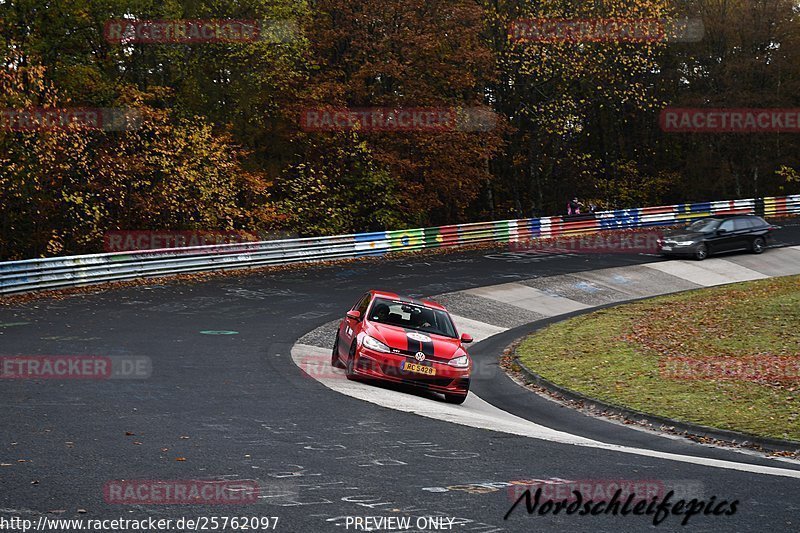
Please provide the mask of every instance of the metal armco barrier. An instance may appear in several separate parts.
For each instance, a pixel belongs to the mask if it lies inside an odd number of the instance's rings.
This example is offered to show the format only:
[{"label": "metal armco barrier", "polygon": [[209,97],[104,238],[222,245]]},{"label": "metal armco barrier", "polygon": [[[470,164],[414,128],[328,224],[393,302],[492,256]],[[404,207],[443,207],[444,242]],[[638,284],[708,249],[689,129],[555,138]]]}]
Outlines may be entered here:
[{"label": "metal armco barrier", "polygon": [[453,247],[490,242],[502,243],[613,230],[670,225],[713,214],[746,213],[769,217],[800,215],[800,194],[791,196],[709,202],[608,211],[573,217],[552,217],[486,222],[426,228],[323,237],[291,239],[244,243],[97,254],[4,262],[0,263],[0,295],[40,290],[81,286],[105,282],[196,272],[225,270],[383,255],[389,252],[413,251],[428,248]]}]

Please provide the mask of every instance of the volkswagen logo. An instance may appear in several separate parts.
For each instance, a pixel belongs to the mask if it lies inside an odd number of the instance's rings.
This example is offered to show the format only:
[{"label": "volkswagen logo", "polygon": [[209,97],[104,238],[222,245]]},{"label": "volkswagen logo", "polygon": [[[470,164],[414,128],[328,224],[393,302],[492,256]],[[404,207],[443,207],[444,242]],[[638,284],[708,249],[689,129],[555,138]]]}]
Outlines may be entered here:
[{"label": "volkswagen logo", "polygon": [[422,362],[424,361],[426,357],[424,353],[422,352],[417,352],[415,355],[415,359],[420,362]]}]

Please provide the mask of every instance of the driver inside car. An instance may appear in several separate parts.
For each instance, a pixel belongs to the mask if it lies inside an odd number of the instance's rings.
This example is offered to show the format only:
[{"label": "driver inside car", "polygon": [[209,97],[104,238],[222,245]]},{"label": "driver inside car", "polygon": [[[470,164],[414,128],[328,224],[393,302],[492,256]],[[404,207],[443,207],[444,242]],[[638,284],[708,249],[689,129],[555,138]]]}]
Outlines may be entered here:
[{"label": "driver inside car", "polygon": [[386,322],[390,313],[389,305],[383,304],[378,304],[373,311],[372,320],[379,322]]},{"label": "driver inside car", "polygon": [[431,317],[423,316],[427,313],[421,312],[417,313],[412,313],[412,320],[414,327],[419,328],[428,328],[432,327],[431,321]]}]

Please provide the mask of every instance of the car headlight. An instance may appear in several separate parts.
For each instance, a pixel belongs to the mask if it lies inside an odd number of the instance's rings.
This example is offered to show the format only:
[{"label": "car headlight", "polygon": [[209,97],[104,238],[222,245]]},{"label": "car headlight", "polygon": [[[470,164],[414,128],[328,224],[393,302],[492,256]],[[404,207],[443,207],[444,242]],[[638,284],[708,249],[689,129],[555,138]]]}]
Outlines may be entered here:
[{"label": "car headlight", "polygon": [[362,344],[368,348],[375,351],[385,353],[390,353],[390,349],[387,345],[368,335],[365,335],[363,338]]},{"label": "car headlight", "polygon": [[687,246],[695,244],[696,241],[690,241],[692,240],[688,241],[677,241],[676,240],[675,245],[682,246]]},{"label": "car headlight", "polygon": [[465,368],[469,366],[469,360],[468,356],[464,355],[453,359],[448,362],[449,365],[460,368]]}]

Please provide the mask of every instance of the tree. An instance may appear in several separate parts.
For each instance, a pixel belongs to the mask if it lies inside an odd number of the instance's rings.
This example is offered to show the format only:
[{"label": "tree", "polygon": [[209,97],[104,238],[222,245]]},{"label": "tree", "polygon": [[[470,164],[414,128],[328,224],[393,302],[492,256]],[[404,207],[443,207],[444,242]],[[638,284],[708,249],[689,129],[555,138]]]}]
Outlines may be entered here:
[{"label": "tree", "polygon": [[[271,221],[257,216],[265,214],[252,209],[244,195],[267,201],[267,183],[261,175],[245,171],[241,166],[244,153],[225,136],[213,135],[211,126],[198,116],[192,121],[172,117],[169,112],[151,107],[147,102],[155,95],[126,90],[115,103],[117,109],[134,109],[140,119],[127,130],[105,131],[82,126],[28,131],[0,130],[0,204],[3,208],[1,256],[5,258],[33,257],[66,252],[98,251],[103,240],[103,233],[110,229],[259,229]],[[15,65],[0,76],[0,108],[26,110],[36,107],[59,109],[71,107],[69,99],[62,97],[46,77],[46,68],[41,66],[19,66],[19,60],[6,58],[5,64]]]},{"label": "tree", "polygon": [[[378,6],[364,1],[325,0],[315,4],[315,12],[305,25],[310,44],[308,61],[312,66],[307,74],[301,109],[323,107],[354,108],[388,107],[397,108],[467,108],[485,106],[486,86],[495,74],[491,51],[481,37],[483,10],[472,2],[457,0],[431,3],[420,0],[387,0]],[[407,224],[431,224],[465,220],[467,208],[490,178],[488,162],[500,148],[500,123],[498,128],[480,132],[453,131],[443,132],[358,132],[355,138],[366,147],[375,168],[391,177],[394,198],[382,197],[391,205],[399,206],[399,220]],[[300,154],[303,164],[320,172],[329,168],[330,160],[326,155],[351,137],[328,133],[299,133]],[[369,221],[362,220],[359,227],[369,227]]]}]

